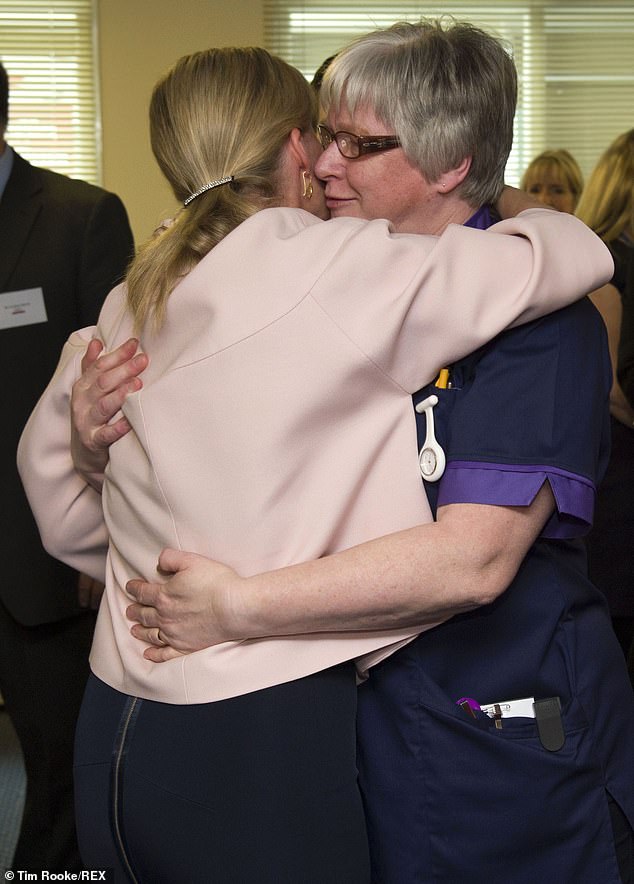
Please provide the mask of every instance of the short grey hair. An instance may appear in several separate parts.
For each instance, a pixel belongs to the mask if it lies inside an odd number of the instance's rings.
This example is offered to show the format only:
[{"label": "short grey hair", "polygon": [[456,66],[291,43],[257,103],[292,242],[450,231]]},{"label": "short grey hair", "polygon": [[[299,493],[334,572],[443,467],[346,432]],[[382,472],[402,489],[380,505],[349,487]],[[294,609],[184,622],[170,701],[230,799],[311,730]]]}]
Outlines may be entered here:
[{"label": "short grey hair", "polygon": [[504,171],[513,140],[513,122],[517,98],[517,75],[514,63],[502,41],[469,23],[443,19],[411,23],[401,22],[356,39],[336,56],[325,75],[320,94],[321,104],[327,112],[343,103],[353,115],[356,109],[368,108],[397,134],[407,155],[429,181],[436,181],[444,173],[455,168],[468,156],[473,157],[470,171],[460,186],[459,194],[474,207],[497,200],[503,186]]}]

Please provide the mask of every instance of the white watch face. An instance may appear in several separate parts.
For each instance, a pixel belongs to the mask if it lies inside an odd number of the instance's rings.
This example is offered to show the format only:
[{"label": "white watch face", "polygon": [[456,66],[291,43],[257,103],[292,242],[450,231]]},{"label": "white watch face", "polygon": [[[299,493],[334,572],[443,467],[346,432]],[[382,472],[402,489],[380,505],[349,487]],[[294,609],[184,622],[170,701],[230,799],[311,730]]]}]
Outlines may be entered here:
[{"label": "white watch face", "polygon": [[421,471],[424,476],[428,476],[432,474],[436,468],[437,464],[437,456],[433,449],[429,448],[425,448],[421,452],[419,460]]}]

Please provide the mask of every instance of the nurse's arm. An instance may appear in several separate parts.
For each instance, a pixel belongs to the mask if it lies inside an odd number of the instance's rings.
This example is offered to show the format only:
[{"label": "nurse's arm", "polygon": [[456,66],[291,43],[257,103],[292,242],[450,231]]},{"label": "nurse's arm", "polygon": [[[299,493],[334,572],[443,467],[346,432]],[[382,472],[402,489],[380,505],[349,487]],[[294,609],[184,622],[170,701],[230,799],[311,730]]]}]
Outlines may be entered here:
[{"label": "nurse's arm", "polygon": [[164,549],[159,567],[170,576],[164,584],[131,581],[127,588],[138,601],[128,609],[128,618],[137,622],[131,631],[139,639],[152,642],[158,634],[170,647],[149,647],[144,656],[157,662],[223,641],[271,636],[401,627],[421,627],[492,602],[506,589],[555,507],[552,493],[547,482],[528,508],[454,503],[439,509],[438,521],[392,534],[318,560],[242,579],[231,568],[193,554]]}]

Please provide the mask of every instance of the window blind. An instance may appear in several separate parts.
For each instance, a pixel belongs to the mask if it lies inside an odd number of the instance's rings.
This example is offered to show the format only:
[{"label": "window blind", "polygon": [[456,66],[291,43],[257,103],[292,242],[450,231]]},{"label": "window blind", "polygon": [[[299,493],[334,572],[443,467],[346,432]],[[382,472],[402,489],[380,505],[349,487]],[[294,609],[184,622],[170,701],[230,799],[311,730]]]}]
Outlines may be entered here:
[{"label": "window blind", "polygon": [[520,83],[514,145],[506,171],[507,182],[516,185],[529,161],[542,150],[566,148],[575,156],[586,177],[603,151],[618,134],[634,127],[634,2],[630,0],[609,0],[597,4],[596,0],[503,0],[499,2],[450,2],[440,5],[408,0],[263,0],[266,47],[296,66],[310,79],[321,62],[359,34],[403,20],[449,16],[474,23],[506,41],[517,65]]},{"label": "window blind", "polygon": [[101,173],[99,128],[94,37],[95,17],[94,0],[22,0],[15,2],[0,1],[0,57],[9,75],[9,122],[6,139],[17,151],[32,163],[95,183],[100,183]]}]

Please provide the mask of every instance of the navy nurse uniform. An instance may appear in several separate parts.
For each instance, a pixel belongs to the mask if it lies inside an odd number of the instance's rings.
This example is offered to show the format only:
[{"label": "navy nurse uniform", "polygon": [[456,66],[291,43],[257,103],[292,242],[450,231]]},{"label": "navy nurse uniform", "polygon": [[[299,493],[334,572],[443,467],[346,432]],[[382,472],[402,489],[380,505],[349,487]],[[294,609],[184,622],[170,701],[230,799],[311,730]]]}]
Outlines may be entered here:
[{"label": "navy nurse uniform", "polygon": [[[608,399],[610,368],[603,324],[591,303],[586,300],[504,334],[451,368],[451,389],[425,388],[414,397],[417,402],[434,393],[440,399],[434,410],[436,436],[446,452],[447,467],[438,484],[425,483],[433,508],[456,502],[527,506],[545,481],[551,484],[558,509],[524,561],[513,583],[494,603],[455,618],[427,632],[376,668],[359,690],[358,730],[360,779],[366,808],[373,865],[373,881],[382,884],[417,884],[421,882],[511,882],[515,884],[621,884],[612,823],[628,833],[634,820],[634,697],[603,596],[587,580],[582,536],[591,525],[595,489],[606,465],[609,441]],[[466,696],[481,705],[528,698],[546,701],[541,717],[496,717],[456,704]],[[419,415],[419,448],[426,435],[425,415]]]}]

